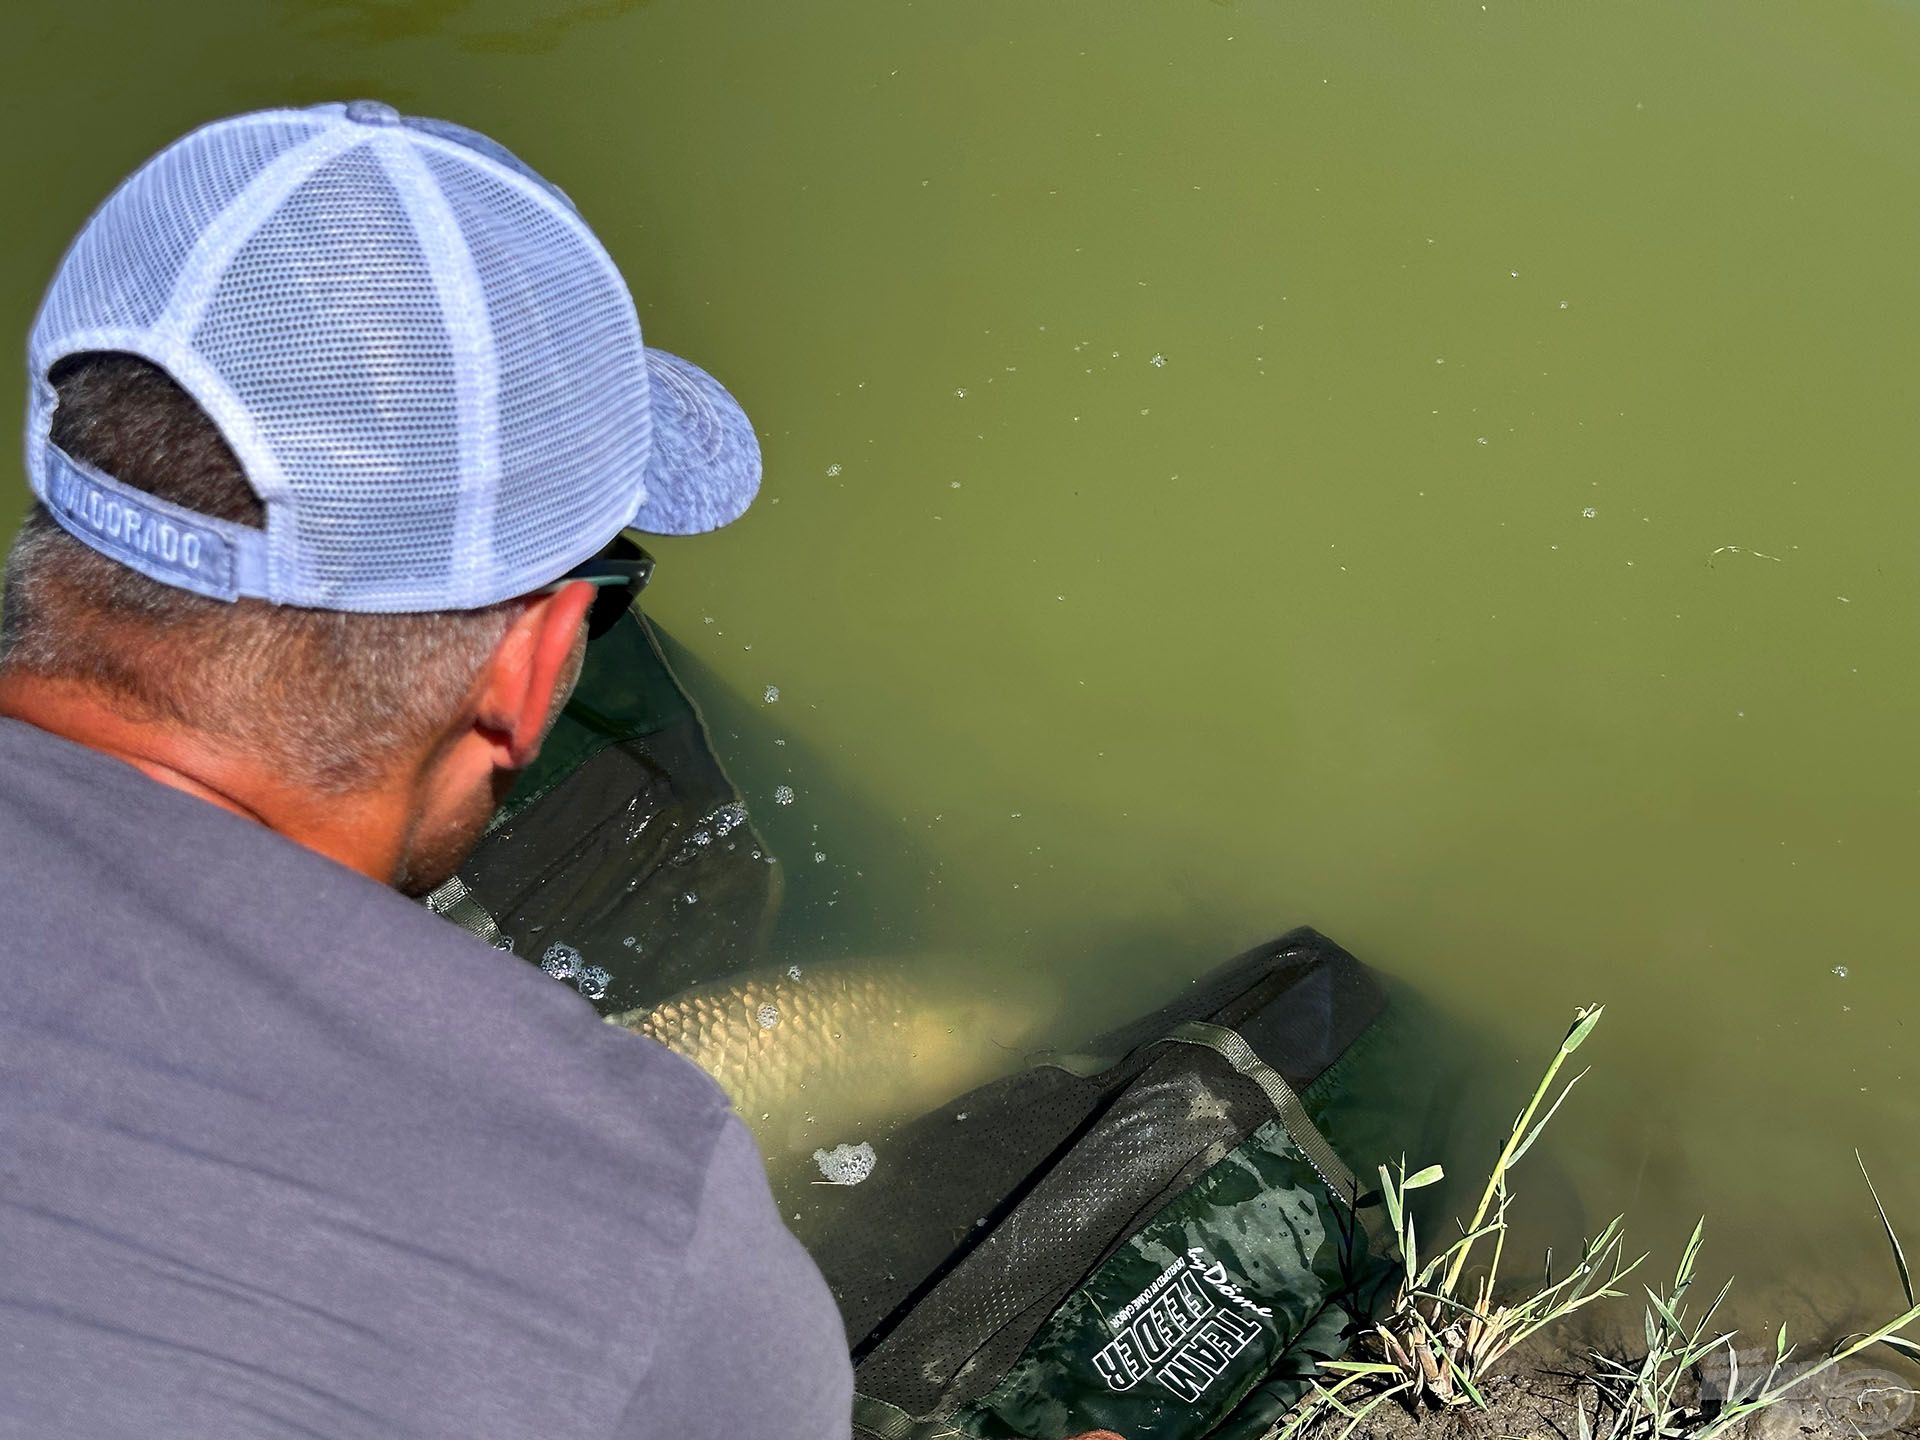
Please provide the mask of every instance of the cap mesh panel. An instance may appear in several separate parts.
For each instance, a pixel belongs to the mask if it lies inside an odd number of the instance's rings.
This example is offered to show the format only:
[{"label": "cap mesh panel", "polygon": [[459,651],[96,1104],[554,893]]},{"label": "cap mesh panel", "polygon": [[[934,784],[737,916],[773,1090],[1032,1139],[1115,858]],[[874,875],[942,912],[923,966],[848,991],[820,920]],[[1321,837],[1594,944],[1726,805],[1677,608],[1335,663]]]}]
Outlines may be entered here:
[{"label": "cap mesh panel", "polygon": [[371,149],[362,145],[335,158],[300,185],[236,255],[210,301],[192,342],[219,373],[269,444],[297,497],[292,516],[298,538],[296,584],[301,594],[403,605],[420,598],[423,580],[443,588],[450,567],[460,476],[456,370],[427,257],[397,192]]},{"label": "cap mesh panel", "polygon": [[201,234],[270,162],[317,132],[317,123],[290,118],[230,126],[204,142],[175,145],[135,173],[97,213],[79,236],[50,294],[36,334],[36,354],[81,330],[103,328],[146,329],[158,320],[185,260]]},{"label": "cap mesh panel", "polygon": [[[500,431],[499,503],[494,523],[495,546],[510,565],[517,556],[541,553],[543,538],[556,529],[609,536],[630,518],[639,490],[651,423],[644,353],[630,303],[603,261],[552,206],[463,162],[429,150],[424,157],[460,224],[480,278],[498,360]],[[596,484],[554,485],[555,474],[592,475]]]},{"label": "cap mesh panel", "polygon": [[[269,509],[265,557],[247,537],[239,587],[286,603],[363,611],[407,611],[483,605],[548,585],[632,520],[652,518],[672,534],[722,523],[744,508],[759,480],[759,452],[750,428],[717,382],[685,365],[698,404],[678,405],[662,433],[694,414],[728,418],[698,454],[669,444],[673,502],[636,517],[658,449],[649,358],[626,287],[570,203],[492,141],[447,123],[333,105],[240,116],[202,128],[160,153],[111,196],[83,231],[51,285],[34,332],[28,456],[37,488],[49,406],[46,369],[79,345],[131,348],[172,369],[225,433]],[[126,560],[163,581],[175,576]],[[179,284],[191,263],[191,295]]]}]

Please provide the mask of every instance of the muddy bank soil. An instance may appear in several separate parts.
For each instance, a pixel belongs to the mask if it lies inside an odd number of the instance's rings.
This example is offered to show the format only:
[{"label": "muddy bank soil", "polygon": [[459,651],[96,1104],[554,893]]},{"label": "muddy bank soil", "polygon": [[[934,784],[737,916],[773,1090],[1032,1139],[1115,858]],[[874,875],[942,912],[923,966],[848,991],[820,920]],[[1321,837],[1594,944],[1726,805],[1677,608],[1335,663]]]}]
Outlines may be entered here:
[{"label": "muddy bank soil", "polygon": [[[1579,1376],[1581,1355],[1570,1353],[1555,1361],[1511,1368],[1482,1387],[1489,1409],[1425,1410],[1413,1413],[1391,1400],[1374,1409],[1352,1433],[1356,1440],[1564,1440],[1581,1440],[1580,1407],[1585,1406],[1589,1435],[1606,1437],[1612,1417],[1605,1409],[1596,1414],[1594,1388]],[[1920,1403],[1908,1387],[1920,1383],[1916,1376],[1855,1362],[1809,1381],[1802,1391],[1777,1406],[1746,1419],[1724,1433],[1736,1440],[1870,1440],[1874,1437],[1920,1437]],[[1343,1419],[1311,1431],[1311,1440],[1337,1440],[1347,1422]],[[1697,1405],[1697,1386],[1684,1398]]]}]

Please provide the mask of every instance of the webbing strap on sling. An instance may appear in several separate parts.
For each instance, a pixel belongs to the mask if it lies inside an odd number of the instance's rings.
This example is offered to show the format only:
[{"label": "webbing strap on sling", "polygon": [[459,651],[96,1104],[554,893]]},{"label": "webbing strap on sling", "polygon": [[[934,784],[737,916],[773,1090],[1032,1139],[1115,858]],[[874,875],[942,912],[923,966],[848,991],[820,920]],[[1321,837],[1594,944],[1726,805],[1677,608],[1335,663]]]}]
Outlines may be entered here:
[{"label": "webbing strap on sling", "polygon": [[1173,1028],[1164,1038],[1172,1042],[1201,1046],[1221,1055],[1235,1071],[1258,1085],[1274,1108],[1285,1130],[1329,1191],[1358,1217],[1370,1240],[1382,1240],[1379,1211],[1362,1204],[1359,1183],[1310,1118],[1296,1092],[1280,1074],[1264,1062],[1241,1035],[1229,1028],[1201,1021],[1187,1021]]},{"label": "webbing strap on sling", "polygon": [[[1386,1239],[1377,1209],[1359,1203],[1363,1193],[1355,1177],[1318,1130],[1298,1096],[1286,1079],[1262,1060],[1243,1037],[1230,1028],[1195,1019],[1180,1023],[1140,1048],[1169,1043],[1194,1045],[1217,1052],[1235,1071],[1260,1087],[1292,1141],[1331,1193],[1358,1217],[1370,1240],[1379,1242]],[[1084,1078],[1094,1078],[1126,1058],[1079,1052],[1044,1056],[1037,1063]]]},{"label": "webbing strap on sling", "polygon": [[513,943],[503,935],[492,916],[476,899],[459,876],[455,875],[425,898],[427,907],[435,913],[451,921],[496,949],[510,950]]},{"label": "webbing strap on sling", "polygon": [[877,1398],[856,1392],[853,1401],[853,1419],[856,1427],[877,1440],[971,1440],[964,1432],[939,1419],[917,1419],[898,1407]]}]

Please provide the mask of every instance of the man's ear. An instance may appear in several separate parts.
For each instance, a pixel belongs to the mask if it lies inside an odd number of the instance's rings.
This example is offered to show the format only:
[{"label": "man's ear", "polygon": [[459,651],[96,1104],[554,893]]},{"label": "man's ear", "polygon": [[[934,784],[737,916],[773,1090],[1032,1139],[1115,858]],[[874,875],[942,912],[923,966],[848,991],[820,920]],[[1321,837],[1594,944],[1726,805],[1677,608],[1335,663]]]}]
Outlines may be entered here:
[{"label": "man's ear", "polygon": [[595,593],[592,586],[576,581],[553,593],[526,599],[492,656],[482,681],[474,723],[496,746],[496,765],[503,769],[521,769],[536,759],[560,686],[573,680],[571,661]]}]

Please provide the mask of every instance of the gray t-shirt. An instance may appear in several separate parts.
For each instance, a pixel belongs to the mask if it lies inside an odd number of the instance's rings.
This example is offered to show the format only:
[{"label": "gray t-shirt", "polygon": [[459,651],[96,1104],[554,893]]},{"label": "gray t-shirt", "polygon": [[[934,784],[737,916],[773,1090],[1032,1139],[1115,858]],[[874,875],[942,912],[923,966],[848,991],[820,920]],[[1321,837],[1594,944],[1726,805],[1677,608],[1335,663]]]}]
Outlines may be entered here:
[{"label": "gray t-shirt", "polygon": [[150,780],[130,767],[22,724],[0,719],[0,1438],[147,1440],[670,1437],[674,1440],[847,1440],[852,1380],[840,1320],[818,1271],[781,1223],[752,1141],[704,1074],[653,1043],[601,1023],[581,997],[380,886],[234,815]]}]

